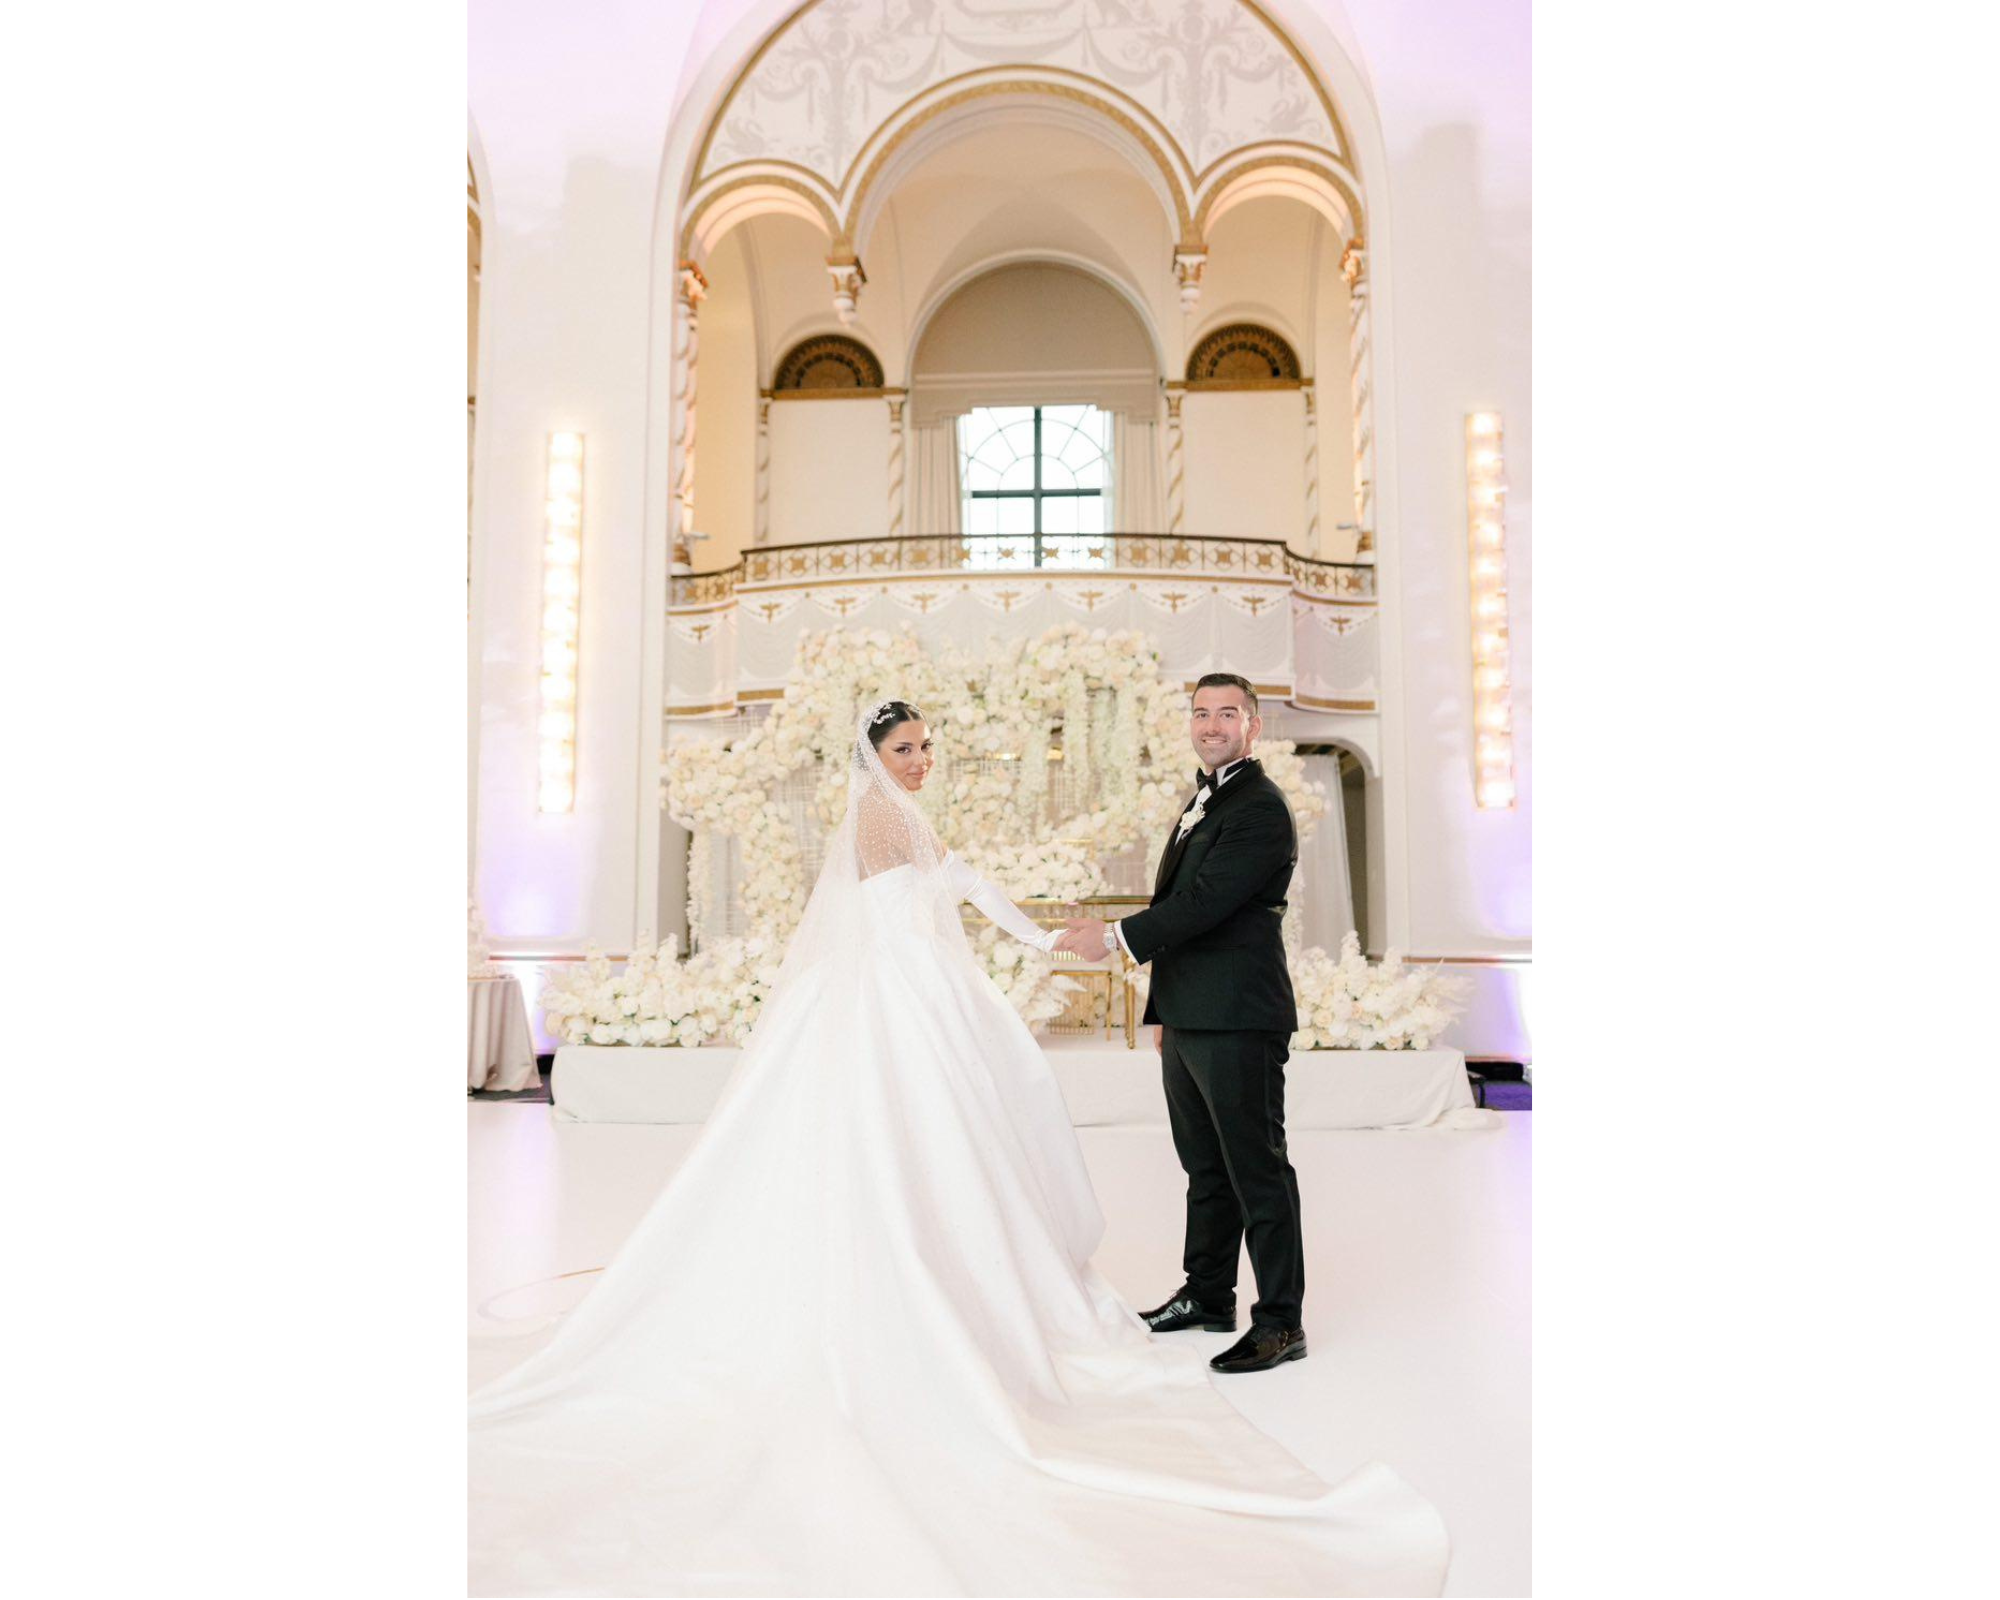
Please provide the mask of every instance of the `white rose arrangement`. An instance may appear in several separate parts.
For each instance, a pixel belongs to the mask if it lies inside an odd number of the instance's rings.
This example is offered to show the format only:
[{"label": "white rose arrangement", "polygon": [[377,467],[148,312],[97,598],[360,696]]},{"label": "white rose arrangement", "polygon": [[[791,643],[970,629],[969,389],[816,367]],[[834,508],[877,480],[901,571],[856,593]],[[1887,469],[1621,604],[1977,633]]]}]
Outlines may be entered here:
[{"label": "white rose arrangement", "polygon": [[967,932],[975,959],[1030,1029],[1062,1015],[1070,997],[1083,988],[1076,980],[1060,975],[1052,958],[1021,943],[991,923]]},{"label": "white rose arrangement", "polygon": [[1101,892],[1107,884],[1095,850],[1076,840],[1054,840],[1017,848],[970,842],[957,853],[969,866],[994,883],[1015,900],[1038,899],[1077,901]]},{"label": "white rose arrangement", "polygon": [[503,976],[505,969],[491,959],[485,922],[475,900],[468,897],[468,976],[472,978]]},{"label": "white rose arrangement", "polygon": [[1398,952],[1391,949],[1380,964],[1370,964],[1361,951],[1358,935],[1348,932],[1337,960],[1316,946],[1293,958],[1289,964],[1301,1027],[1292,1037],[1293,1050],[1340,1049],[1426,1049],[1462,1010],[1465,982],[1433,967],[1408,967]]},{"label": "white rose arrangement", "polygon": [[[782,948],[808,898],[807,859],[795,810],[773,797],[796,773],[814,773],[813,808],[824,827],[835,825],[845,808],[849,749],[858,712],[888,692],[924,708],[941,751],[940,770],[917,798],[946,844],[1016,897],[1082,898],[1105,887],[1100,862],[1140,843],[1157,849],[1185,802],[1193,763],[1187,740],[1187,697],[1180,682],[1161,678],[1157,652],[1143,633],[1064,624],[1031,639],[992,640],[983,648],[927,655],[913,630],[834,629],[802,635],[782,697],[756,728],[727,746],[694,734],[663,751],[663,804],[674,821],[693,832],[703,863],[722,838],[735,838],[743,918],[755,934]],[[1308,782],[1290,741],[1260,741],[1256,752],[1269,775],[1285,790],[1304,838],[1327,809],[1325,790]],[[1053,1004],[1043,981],[1027,982],[1019,965],[999,969],[981,957],[1025,1019]],[[1067,793],[1088,796],[1089,811],[1050,818],[1050,730],[1059,728]],[[691,870],[690,926],[705,953],[719,909],[706,903],[714,875]]]},{"label": "white rose arrangement", "polygon": [[565,1044],[634,1045],[690,1047],[718,1042],[739,1044],[746,1039],[779,973],[779,954],[768,939],[756,936],[721,942],[682,961],[672,938],[649,950],[640,945],[620,971],[594,946],[583,962],[551,974],[540,995],[545,1030]]}]

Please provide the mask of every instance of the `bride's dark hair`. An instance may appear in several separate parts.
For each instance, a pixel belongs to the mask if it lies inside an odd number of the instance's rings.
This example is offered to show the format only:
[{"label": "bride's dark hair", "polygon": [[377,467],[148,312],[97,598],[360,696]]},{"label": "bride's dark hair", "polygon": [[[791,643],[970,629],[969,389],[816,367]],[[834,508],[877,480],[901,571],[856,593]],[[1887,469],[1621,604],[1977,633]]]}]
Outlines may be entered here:
[{"label": "bride's dark hair", "polygon": [[871,745],[877,750],[895,728],[905,721],[923,720],[923,713],[913,705],[903,700],[891,700],[884,703],[870,724],[867,731]]}]

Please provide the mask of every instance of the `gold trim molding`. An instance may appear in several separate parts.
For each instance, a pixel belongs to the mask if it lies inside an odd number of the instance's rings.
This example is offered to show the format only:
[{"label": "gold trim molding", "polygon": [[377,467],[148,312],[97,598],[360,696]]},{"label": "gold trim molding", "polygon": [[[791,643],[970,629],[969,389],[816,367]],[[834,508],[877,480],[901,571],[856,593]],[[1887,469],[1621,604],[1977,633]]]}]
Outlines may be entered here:
[{"label": "gold trim molding", "polygon": [[889,386],[870,387],[801,389],[795,388],[769,391],[762,394],[761,398],[779,402],[802,400],[880,399],[903,394],[904,390]]}]

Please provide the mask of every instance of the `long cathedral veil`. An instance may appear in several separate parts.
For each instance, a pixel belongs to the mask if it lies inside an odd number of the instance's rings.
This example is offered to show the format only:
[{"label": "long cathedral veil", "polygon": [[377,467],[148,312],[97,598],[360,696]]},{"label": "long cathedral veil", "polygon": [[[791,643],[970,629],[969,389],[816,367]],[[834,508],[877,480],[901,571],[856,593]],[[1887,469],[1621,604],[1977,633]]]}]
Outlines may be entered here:
[{"label": "long cathedral veil", "polygon": [[[885,934],[904,934],[914,930],[933,936],[945,952],[970,961],[970,951],[943,865],[946,850],[909,791],[888,773],[869,735],[906,706],[905,702],[883,698],[862,711],[849,754],[848,791],[844,817],[827,840],[823,866],[783,958],[779,977],[765,1006],[766,1015],[802,986],[799,981],[809,970],[836,981],[840,972],[881,957]],[[886,874],[906,869],[913,880],[888,895]],[[899,919],[900,927],[888,927],[889,917]]]}]

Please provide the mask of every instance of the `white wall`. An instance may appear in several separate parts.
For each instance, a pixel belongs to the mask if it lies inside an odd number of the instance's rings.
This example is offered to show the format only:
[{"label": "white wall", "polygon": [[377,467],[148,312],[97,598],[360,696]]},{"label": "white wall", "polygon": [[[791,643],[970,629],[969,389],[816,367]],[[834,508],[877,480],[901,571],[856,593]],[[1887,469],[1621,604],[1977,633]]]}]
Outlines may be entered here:
[{"label": "white wall", "polygon": [[[607,0],[582,0],[559,19],[527,0],[482,5],[469,37],[469,100],[483,153],[480,408],[474,467],[473,649],[479,662],[478,792],[475,887],[498,951],[580,950],[590,939],[627,949],[637,912],[637,812],[641,782],[642,614],[664,524],[652,389],[666,331],[655,317],[653,227],[669,108],[691,18],[681,6],[631,14]],[[586,436],[577,799],[573,813],[547,817],[536,812],[540,557],[547,435],[573,427]]]},{"label": "white wall", "polygon": [[775,399],[771,407],[770,544],[780,544],[881,537],[888,533],[887,475],[890,428],[888,406],[881,397]]},{"label": "white wall", "polygon": [[1183,400],[1185,529],[1193,535],[1283,539],[1295,549],[1302,547],[1305,517],[1303,455],[1304,441],[1304,401],[1299,390],[1190,392]]},{"label": "white wall", "polygon": [[[1376,211],[1376,293],[1391,328],[1391,417],[1381,423],[1393,451],[1393,485],[1384,484],[1383,576],[1394,592],[1396,655],[1389,691],[1399,704],[1389,768],[1402,771],[1408,945],[1436,954],[1514,954],[1528,949],[1532,800],[1531,499],[1529,45],[1526,9],[1478,0],[1430,0],[1418,7],[1387,0],[1347,0],[1346,14],[1371,75],[1387,165],[1388,203]],[[1517,801],[1512,812],[1480,812],[1473,805],[1463,426],[1466,413],[1488,407],[1504,414],[1510,484],[1508,528]]]}]

